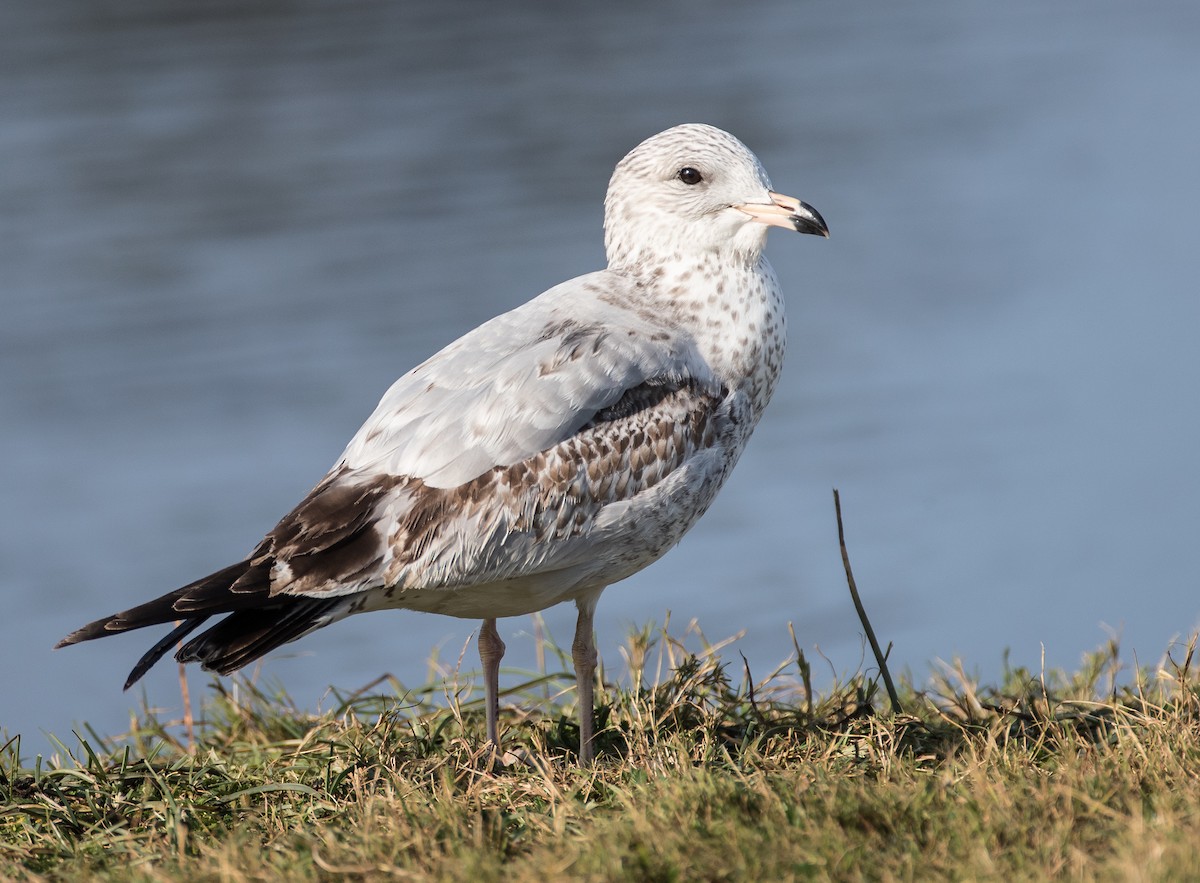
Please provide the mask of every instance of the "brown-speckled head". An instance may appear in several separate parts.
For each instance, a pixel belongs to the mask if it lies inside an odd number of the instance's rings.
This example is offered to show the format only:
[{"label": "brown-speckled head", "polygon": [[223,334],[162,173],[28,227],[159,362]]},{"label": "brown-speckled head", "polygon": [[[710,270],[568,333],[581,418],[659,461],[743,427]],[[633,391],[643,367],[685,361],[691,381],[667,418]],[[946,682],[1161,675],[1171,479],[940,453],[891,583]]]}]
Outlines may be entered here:
[{"label": "brown-speckled head", "polygon": [[726,253],[730,259],[756,261],[764,248],[768,226],[784,226],[796,231],[829,235],[820,214],[803,202],[773,192],[769,178],[755,155],[737,137],[705,124],[684,124],[664,131],[642,142],[619,162],[611,178],[605,202],[605,246],[610,268],[632,269],[683,256],[692,251]]}]

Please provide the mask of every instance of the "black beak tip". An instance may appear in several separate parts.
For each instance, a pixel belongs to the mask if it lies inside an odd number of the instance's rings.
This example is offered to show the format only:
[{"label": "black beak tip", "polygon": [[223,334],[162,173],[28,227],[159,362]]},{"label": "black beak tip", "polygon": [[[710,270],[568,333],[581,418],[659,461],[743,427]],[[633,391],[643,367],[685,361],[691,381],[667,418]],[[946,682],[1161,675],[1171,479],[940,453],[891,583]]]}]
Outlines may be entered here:
[{"label": "black beak tip", "polygon": [[825,221],[819,212],[808,203],[800,202],[800,211],[791,218],[794,227],[797,233],[819,235],[825,238],[829,238],[829,230]]}]

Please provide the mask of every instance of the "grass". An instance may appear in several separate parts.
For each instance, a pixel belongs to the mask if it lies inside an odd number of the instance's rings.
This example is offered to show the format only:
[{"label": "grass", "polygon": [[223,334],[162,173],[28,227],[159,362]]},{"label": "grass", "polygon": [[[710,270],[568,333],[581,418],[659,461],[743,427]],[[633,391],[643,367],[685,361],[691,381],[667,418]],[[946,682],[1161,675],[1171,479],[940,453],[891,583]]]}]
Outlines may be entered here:
[{"label": "grass", "polygon": [[569,675],[532,676],[505,698],[502,726],[510,756],[496,765],[483,744],[483,707],[473,685],[453,681],[413,691],[389,681],[316,717],[242,679],[234,693],[214,680],[189,751],[179,726],[148,715],[120,741],[88,733],[49,758],[22,765],[16,739],[0,752],[0,878],[157,880],[376,879],[491,881],[561,880],[1045,879],[1194,879],[1200,877],[1200,692],[1193,640],[1151,670],[1124,672],[1115,641],[1091,656],[1073,675],[1009,668],[1001,684],[982,688],[960,668],[948,668],[921,691],[902,679],[897,687],[903,713],[894,713],[868,673],[856,674],[814,697],[804,654],[758,681],[714,646],[692,656],[676,637],[648,628],[631,635],[623,651],[628,673],[601,693],[599,763],[589,771],[575,769],[574,693]]}]

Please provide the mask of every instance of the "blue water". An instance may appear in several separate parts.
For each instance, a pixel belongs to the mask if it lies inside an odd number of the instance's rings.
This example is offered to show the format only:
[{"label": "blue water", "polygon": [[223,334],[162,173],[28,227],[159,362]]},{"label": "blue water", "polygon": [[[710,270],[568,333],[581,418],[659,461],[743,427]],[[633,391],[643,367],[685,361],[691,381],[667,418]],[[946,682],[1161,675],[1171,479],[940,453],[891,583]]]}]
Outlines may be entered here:
[{"label": "blue water", "polygon": [[[998,671],[1005,647],[1020,664],[1070,666],[1114,630],[1145,665],[1199,621],[1200,310],[1194,209],[1200,202],[1200,5],[931,2],[912,8],[776,1],[743,6],[677,1],[604,3],[552,17],[541,4],[322,3],[261,7],[218,1],[166,12],[157,2],[8,4],[0,12],[0,544],[1,727],[34,751],[82,720],[115,734],[141,698],[119,692],[128,668],[154,636],[123,637],[52,653],[52,642],[83,622],[175,587],[240,557],[322,475],[394,377],[474,325],[561,280],[602,265],[601,202],[612,164],[641,138],[680,121],[706,121],[731,130],[758,152],[778,188],[818,206],[833,230],[829,242],[774,233],[768,251],[789,297],[791,352],[777,397],[719,502],[681,546],[655,567],[607,591],[598,613],[599,646],[613,676],[628,625],[671,615],[678,629],[694,616],[713,640],[736,633],[753,669],[763,674],[790,653],[789,621],[810,657],[820,649],[841,672],[857,668],[864,649],[840,567],[830,489],[841,488],[855,573],[877,631],[918,679],[957,654],[985,677]],[[417,683],[434,648],[453,664],[476,623],[395,611],[351,619],[275,654],[261,669],[312,708],[329,684],[352,690],[386,671]],[[145,680],[145,698],[171,715],[179,704],[174,668],[166,664]],[[533,665],[529,619],[501,622],[514,665]],[[548,611],[550,630],[566,643],[574,611]]]}]

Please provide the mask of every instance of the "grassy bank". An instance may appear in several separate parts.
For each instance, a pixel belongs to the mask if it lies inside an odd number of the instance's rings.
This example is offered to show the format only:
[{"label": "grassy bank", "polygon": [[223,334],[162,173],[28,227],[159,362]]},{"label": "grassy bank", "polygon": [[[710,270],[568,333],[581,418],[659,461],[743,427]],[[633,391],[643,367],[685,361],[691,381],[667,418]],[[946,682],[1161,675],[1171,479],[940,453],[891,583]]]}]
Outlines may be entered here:
[{"label": "grassy bank", "polygon": [[805,660],[754,682],[732,651],[687,655],[675,641],[648,631],[632,637],[624,653],[631,672],[602,693],[600,761],[590,772],[574,768],[573,691],[566,675],[532,679],[504,699],[507,763],[492,765],[482,750],[483,714],[473,686],[440,685],[411,693],[386,683],[322,716],[305,715],[240,680],[236,696],[212,687],[190,752],[179,726],[148,718],[118,745],[93,735],[64,744],[61,757],[20,764],[14,742],[0,756],[0,877],[145,880],[385,878],[485,881],[583,879],[712,880],[1007,878],[1195,879],[1200,876],[1200,681],[1189,648],[1180,648],[1157,669],[1118,677],[1116,645],[1098,652],[1074,675],[1011,670],[1003,683],[984,689],[954,671],[920,693],[901,681],[902,714],[893,713],[871,679],[858,674],[818,698],[807,694]]}]

